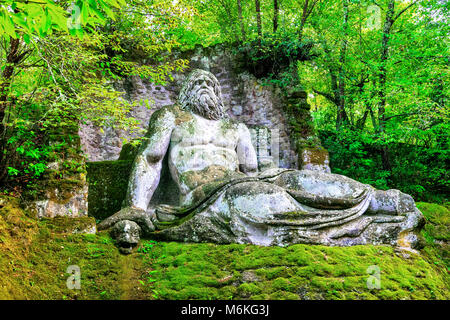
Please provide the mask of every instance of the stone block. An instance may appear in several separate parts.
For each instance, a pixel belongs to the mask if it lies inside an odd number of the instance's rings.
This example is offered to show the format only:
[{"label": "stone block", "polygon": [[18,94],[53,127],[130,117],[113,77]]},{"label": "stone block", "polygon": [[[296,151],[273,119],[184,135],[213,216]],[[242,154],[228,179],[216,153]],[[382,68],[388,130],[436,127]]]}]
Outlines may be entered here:
[{"label": "stone block", "polygon": [[327,150],[322,148],[304,148],[299,154],[299,169],[303,169],[312,170],[330,173],[331,171],[329,164],[329,155]]},{"label": "stone block", "polygon": [[121,209],[122,203],[125,197],[128,184],[128,180],[131,170],[133,161],[129,160],[117,160],[114,161],[88,162],[87,165],[89,188],[88,200],[89,204],[89,215],[101,220],[113,214]]}]

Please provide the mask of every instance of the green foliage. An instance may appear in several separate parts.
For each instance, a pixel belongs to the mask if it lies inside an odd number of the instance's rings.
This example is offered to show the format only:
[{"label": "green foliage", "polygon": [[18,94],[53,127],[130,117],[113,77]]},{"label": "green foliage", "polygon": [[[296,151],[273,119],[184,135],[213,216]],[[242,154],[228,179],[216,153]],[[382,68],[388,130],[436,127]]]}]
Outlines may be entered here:
[{"label": "green foliage", "polygon": [[427,243],[427,247],[423,250],[427,251],[429,261],[435,265],[442,266],[449,272],[450,270],[450,249],[448,244],[450,232],[450,216],[449,203],[446,203],[446,207],[440,205],[429,203],[420,202],[416,205],[425,217],[427,223],[422,231],[422,235]]},{"label": "green foliage", "polygon": [[49,35],[56,31],[70,32],[72,34],[83,35],[82,27],[88,26],[93,27],[100,23],[105,23],[108,18],[114,19],[113,7],[117,9],[126,4],[124,0],[78,0],[71,4],[71,1],[63,1],[41,0],[32,1],[14,0],[2,0],[0,3],[0,34],[4,37],[9,37],[16,38],[22,36],[25,42],[30,43],[30,39],[35,36],[44,37]]},{"label": "green foliage", "polygon": [[268,34],[263,37],[261,41],[261,46],[259,46],[258,40],[248,41],[236,47],[236,52],[242,55],[246,68],[258,78],[265,77],[273,78],[273,82],[284,87],[295,84],[298,80],[295,69],[291,71],[291,66],[296,66],[296,61],[304,61],[312,59],[313,55],[311,52],[313,46],[313,42],[309,40],[300,40],[294,35],[286,33],[279,33],[275,34]]},{"label": "green foliage", "polygon": [[328,131],[319,131],[322,143],[328,150],[330,154],[330,165],[333,172],[345,175],[361,182],[370,184],[375,187],[381,189],[395,188],[412,195],[417,201],[426,201],[443,202],[448,201],[448,193],[450,187],[448,174],[449,170],[447,161],[449,154],[448,149],[430,148],[393,142],[388,143],[392,167],[391,171],[382,170],[382,160],[380,154],[380,150],[384,143],[377,135],[366,132],[347,130],[342,130],[338,132]]},{"label": "green foliage", "polygon": [[369,184],[379,189],[388,189],[389,179],[391,175],[388,171],[380,170],[380,164],[381,160],[376,152],[368,153],[367,145],[377,148],[376,136],[363,132],[358,132],[349,130],[345,130],[338,133],[329,131],[320,132],[320,137],[323,145],[330,152],[330,165],[334,173],[345,175],[363,183]]},{"label": "green foliage", "polygon": [[[13,21],[32,16],[25,19],[32,27],[20,23],[15,25],[15,35],[4,39],[0,56],[0,109],[6,113],[0,120],[4,127],[0,127],[1,141],[0,156],[0,180],[6,183],[10,188],[29,187],[46,172],[48,163],[59,160],[53,156],[63,149],[71,150],[76,153],[76,147],[66,141],[77,132],[79,124],[95,125],[101,128],[114,126],[116,130],[127,130],[131,135],[142,132],[137,120],[130,116],[131,108],[137,103],[144,103],[149,109],[152,102],[146,101],[132,103],[124,99],[124,93],[116,89],[118,81],[126,77],[139,76],[159,84],[165,84],[174,72],[179,72],[187,66],[187,61],[182,59],[171,60],[166,54],[177,42],[171,31],[182,18],[193,13],[167,0],[151,2],[137,0],[126,4],[122,1],[77,1],[73,7],[75,20],[67,22],[69,2],[55,3],[49,0],[43,0],[42,4],[13,1],[0,2],[0,13],[8,6],[17,6],[17,11],[7,11]],[[60,177],[66,176],[61,168],[83,170],[82,166],[73,168],[76,163],[62,158]],[[57,143],[49,137],[56,135],[68,135],[66,139],[59,137]],[[53,23],[64,19],[64,26]],[[58,14],[52,11],[57,6],[60,10]]]}]

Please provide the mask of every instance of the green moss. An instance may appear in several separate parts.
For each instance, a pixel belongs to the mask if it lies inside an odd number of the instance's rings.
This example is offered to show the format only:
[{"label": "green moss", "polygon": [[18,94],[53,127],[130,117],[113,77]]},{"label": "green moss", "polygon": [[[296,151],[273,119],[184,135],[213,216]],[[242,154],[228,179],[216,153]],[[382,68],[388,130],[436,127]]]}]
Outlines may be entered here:
[{"label": "green moss", "polygon": [[227,118],[226,118],[221,121],[220,126],[222,133],[225,134],[231,129],[237,129],[239,124],[239,123],[234,120]]},{"label": "green moss", "polygon": [[[429,262],[427,254],[419,255],[411,254],[408,259],[394,252],[394,248],[387,246],[330,247],[306,245],[294,245],[286,248],[245,245],[185,244],[171,242],[158,244],[155,248],[153,258],[146,263],[156,271],[152,276],[153,280],[147,289],[157,291],[161,299],[189,299],[195,297],[204,297],[208,293],[208,299],[387,299],[449,299],[448,278],[439,267]],[[373,265],[380,267],[381,289],[368,289],[367,282],[370,275],[366,270]],[[245,282],[242,273],[248,271],[258,276],[258,281]]]},{"label": "green moss", "polygon": [[126,160],[118,160],[116,161],[88,162],[87,165],[89,187],[88,200],[89,205],[88,210],[89,215],[94,217],[98,220],[102,220],[120,210],[123,201],[126,195],[128,185],[128,181],[132,166],[132,161]]},{"label": "green moss", "polygon": [[87,216],[74,219],[75,218],[59,216],[51,219],[47,218],[40,221],[41,230],[47,229],[53,233],[61,234],[64,233],[78,233],[91,228],[96,224],[94,217],[87,217]]},{"label": "green moss", "polygon": [[[72,219],[36,220],[27,216],[19,206],[18,199],[8,199],[7,205],[0,205],[0,233],[2,237],[0,244],[0,299],[119,299],[121,292],[117,287],[123,275],[120,263],[120,255],[115,247],[108,234],[86,235],[63,232],[64,227],[70,231],[83,226],[88,222],[92,222],[92,218]],[[79,265],[81,272],[81,290],[72,290],[67,288],[66,281],[70,275],[66,272],[69,265]]]},{"label": "green moss", "polygon": [[320,140],[317,138],[310,112],[310,108],[307,102],[306,98],[302,97],[307,93],[302,89],[298,88],[299,92],[293,92],[288,99],[288,103],[285,107],[285,110],[288,116],[290,127],[291,125],[291,134],[296,146],[296,150],[299,152],[306,147],[310,147],[315,148],[320,146]]},{"label": "green moss", "polygon": [[441,205],[421,202],[418,202],[417,206],[425,216],[427,223],[424,229],[426,233],[436,240],[450,241],[450,210],[445,207]]},{"label": "green moss", "polygon": [[142,144],[142,140],[140,139],[138,140],[134,140],[129,143],[123,145],[118,160],[133,161],[134,161],[135,158]]},{"label": "green moss", "polygon": [[[72,219],[36,220],[26,215],[19,205],[18,199],[2,197],[0,201],[0,298],[5,299],[449,299],[449,277],[434,244],[427,244],[420,254],[408,253],[409,257],[398,253],[391,246],[374,246],[332,247],[308,245],[295,245],[284,248],[234,244],[226,245],[206,244],[191,244],[143,240],[138,250],[127,256],[120,255],[108,233],[88,234],[72,234],[63,230],[71,230],[93,221],[88,219]],[[70,290],[65,286],[69,275],[66,271],[69,265],[78,265],[81,270],[82,290]],[[368,266],[377,265],[380,270],[380,289],[367,289]],[[421,208],[434,208],[424,215],[441,222],[446,217],[438,218],[431,212],[442,209],[424,204]]]},{"label": "green moss", "polygon": [[428,246],[423,249],[427,254],[429,261],[434,264],[444,267],[447,271],[450,271],[450,246],[448,242],[450,235],[450,210],[444,206],[430,203],[418,202],[417,206],[425,217],[426,223],[421,233],[425,240]]},{"label": "green moss", "polygon": [[252,283],[244,283],[239,286],[237,291],[240,295],[241,297],[245,297],[247,298],[251,296],[252,295],[258,294],[262,292],[262,289],[260,288],[256,285]]}]

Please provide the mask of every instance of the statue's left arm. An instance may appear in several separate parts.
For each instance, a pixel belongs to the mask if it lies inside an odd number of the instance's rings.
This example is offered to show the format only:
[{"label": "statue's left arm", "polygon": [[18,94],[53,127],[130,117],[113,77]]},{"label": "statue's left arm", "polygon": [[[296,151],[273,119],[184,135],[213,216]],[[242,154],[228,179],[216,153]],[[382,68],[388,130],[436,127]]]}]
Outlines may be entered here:
[{"label": "statue's left arm", "polygon": [[238,156],[239,166],[240,171],[241,171],[248,175],[253,175],[257,173],[258,168],[257,157],[256,152],[251,141],[251,136],[248,128],[243,124],[239,124],[238,130],[239,132],[239,138],[236,151]]}]

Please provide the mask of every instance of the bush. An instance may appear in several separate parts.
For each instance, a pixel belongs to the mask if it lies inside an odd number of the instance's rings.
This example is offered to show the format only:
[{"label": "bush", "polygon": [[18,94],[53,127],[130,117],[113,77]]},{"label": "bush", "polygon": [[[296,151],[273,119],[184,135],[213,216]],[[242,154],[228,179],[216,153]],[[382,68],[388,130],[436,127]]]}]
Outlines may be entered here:
[{"label": "bush", "polygon": [[388,145],[390,161],[392,167],[391,171],[382,170],[381,150],[382,144],[373,134],[359,131],[344,130],[338,133],[334,131],[319,131],[319,136],[323,145],[330,152],[330,165],[334,173],[343,174],[361,182],[369,184],[379,189],[395,188],[412,195],[418,201],[436,202],[440,203],[448,201],[449,187],[449,153],[447,149],[432,148],[393,142]]},{"label": "bush", "polygon": [[304,61],[311,60],[315,54],[312,51],[314,43],[310,40],[299,41],[297,37],[293,37],[287,34],[266,34],[261,40],[261,47],[256,40],[242,44],[237,48],[237,52],[242,55],[243,64],[247,70],[258,78],[274,77],[278,76],[281,72],[285,71],[296,61]]}]

